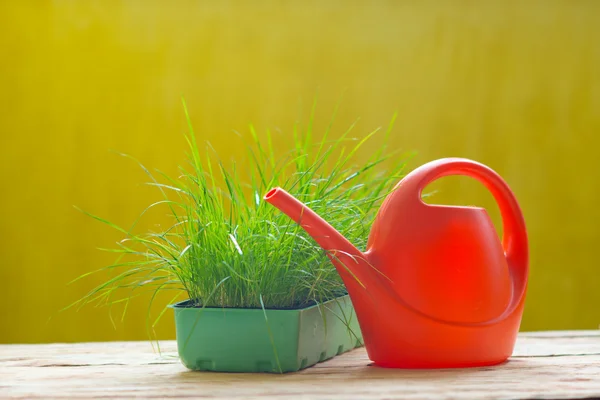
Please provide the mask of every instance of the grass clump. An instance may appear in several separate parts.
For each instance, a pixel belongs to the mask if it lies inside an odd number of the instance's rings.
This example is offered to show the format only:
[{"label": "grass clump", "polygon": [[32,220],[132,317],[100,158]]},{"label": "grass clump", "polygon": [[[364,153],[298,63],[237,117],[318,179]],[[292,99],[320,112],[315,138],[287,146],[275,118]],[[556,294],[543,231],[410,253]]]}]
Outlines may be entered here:
[{"label": "grass clump", "polygon": [[[353,125],[337,139],[329,139],[329,127],[321,140],[314,140],[311,125],[303,133],[295,126],[290,150],[276,156],[268,131],[266,140],[260,140],[254,129],[250,128],[251,140],[246,142],[249,163],[226,166],[209,144],[205,150],[200,150],[185,109],[189,130],[186,136],[189,147],[188,164],[180,168],[180,176],[176,178],[152,172],[142,166],[155,187],[162,193],[163,199],[149,206],[142,214],[155,207],[167,207],[173,225],[161,232],[134,233],[136,227],[125,229],[96,216],[92,216],[121,232],[124,237],[111,252],[119,253],[119,258],[114,264],[102,269],[118,270],[114,277],[94,289],[75,304],[125,302],[125,309],[131,299],[145,290],[152,291],[152,302],[158,293],[175,289],[177,295],[187,294],[193,305],[209,307],[293,308],[326,301],[346,293],[343,283],[323,250],[297,225],[279,211],[262,200],[264,193],[274,186],[281,186],[321,215],[360,249],[365,247],[372,221],[380,202],[400,179],[405,164],[394,154],[387,154],[386,149],[393,118],[381,143],[365,165],[358,167],[350,164],[360,148],[378,132],[374,131],[359,140],[350,138]],[[377,172],[383,162],[392,158],[393,168],[385,173]],[[124,289],[128,293],[124,298],[116,296]]]}]

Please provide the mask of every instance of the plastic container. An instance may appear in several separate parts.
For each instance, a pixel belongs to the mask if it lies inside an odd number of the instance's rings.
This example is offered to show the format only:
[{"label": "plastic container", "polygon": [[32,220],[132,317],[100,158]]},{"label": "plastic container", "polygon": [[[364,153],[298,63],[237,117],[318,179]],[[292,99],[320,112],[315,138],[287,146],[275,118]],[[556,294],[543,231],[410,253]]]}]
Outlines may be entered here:
[{"label": "plastic container", "polygon": [[178,351],[182,363],[190,370],[232,372],[267,372],[280,373],[298,371],[362,345],[362,336],[350,298],[346,295],[324,303],[301,309],[287,309],[283,310],[271,309],[209,308],[186,307],[189,301],[180,302],[171,306],[174,310],[175,316]]}]

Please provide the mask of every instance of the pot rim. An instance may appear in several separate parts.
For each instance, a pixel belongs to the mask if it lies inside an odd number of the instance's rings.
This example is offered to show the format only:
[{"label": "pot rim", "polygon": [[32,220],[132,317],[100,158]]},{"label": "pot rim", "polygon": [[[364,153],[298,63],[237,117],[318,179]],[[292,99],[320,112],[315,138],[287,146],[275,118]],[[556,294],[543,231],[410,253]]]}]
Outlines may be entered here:
[{"label": "pot rim", "polygon": [[[184,304],[190,302],[190,298],[167,306],[169,308],[180,310],[186,310],[184,309],[195,310],[215,310],[233,312],[264,312],[262,308],[234,307],[188,307]],[[299,311],[308,310],[319,306],[328,304],[345,298],[349,298],[349,294],[345,294],[320,303],[316,303],[305,307],[297,308],[265,308],[264,311],[267,311],[271,312],[275,311],[282,312]]]}]

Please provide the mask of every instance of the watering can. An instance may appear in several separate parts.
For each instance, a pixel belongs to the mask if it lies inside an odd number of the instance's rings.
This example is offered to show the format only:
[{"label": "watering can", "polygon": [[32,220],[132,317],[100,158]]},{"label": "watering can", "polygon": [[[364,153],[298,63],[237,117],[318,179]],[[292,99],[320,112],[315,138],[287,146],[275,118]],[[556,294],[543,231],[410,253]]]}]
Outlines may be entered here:
[{"label": "watering can", "polygon": [[[450,368],[494,365],[504,362],[512,354],[522,317],[528,277],[528,242],[523,215],[515,197],[503,179],[489,167],[471,160],[459,158],[446,158],[430,162],[407,174],[388,195],[379,209],[370,232],[366,251],[361,252],[329,224],[301,202],[281,188],[271,189],[263,199],[280,210],[302,227],[325,250],[345,284],[355,309],[369,358],[378,366],[393,368]],[[477,179],[490,190],[499,206],[503,223],[503,239],[501,243],[485,209],[474,207],[431,205],[424,203],[421,196],[424,188],[434,180],[449,175],[466,175]]]}]

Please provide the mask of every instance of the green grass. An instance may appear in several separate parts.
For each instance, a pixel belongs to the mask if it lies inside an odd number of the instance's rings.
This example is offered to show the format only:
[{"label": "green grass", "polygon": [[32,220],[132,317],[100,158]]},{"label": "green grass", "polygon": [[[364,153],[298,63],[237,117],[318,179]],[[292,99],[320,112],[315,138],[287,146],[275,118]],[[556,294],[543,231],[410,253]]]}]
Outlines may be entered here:
[{"label": "green grass", "polygon": [[[172,218],[172,226],[161,232],[135,233],[137,220],[130,229],[125,229],[97,216],[87,214],[121,232],[124,238],[114,248],[105,250],[117,253],[118,261],[102,270],[115,270],[113,277],[94,289],[73,305],[82,306],[89,303],[109,304],[124,303],[125,311],[131,299],[144,292],[152,291],[151,304],[159,293],[173,290],[174,300],[185,295],[197,306],[219,307],[282,308],[302,307],[316,302],[320,303],[346,293],[343,283],[323,250],[297,225],[279,211],[262,200],[263,195],[274,186],[283,187],[322,216],[360,249],[365,248],[371,224],[380,203],[402,176],[405,163],[397,153],[387,153],[387,143],[394,118],[386,129],[376,130],[359,139],[351,138],[353,125],[335,139],[331,139],[331,123],[320,140],[315,140],[312,130],[312,116],[308,128],[301,132],[297,125],[293,131],[293,143],[286,152],[276,154],[269,132],[262,141],[251,126],[247,142],[240,136],[247,150],[249,163],[226,165],[208,144],[205,149],[199,146],[185,108],[189,129],[186,138],[189,146],[188,163],[180,168],[180,176],[172,177],[142,167],[163,198],[143,211],[141,217],[151,208],[164,207]],[[364,165],[356,166],[352,163],[364,144],[376,137],[380,139],[375,152]],[[384,164],[393,165],[389,171],[382,171]]]}]

